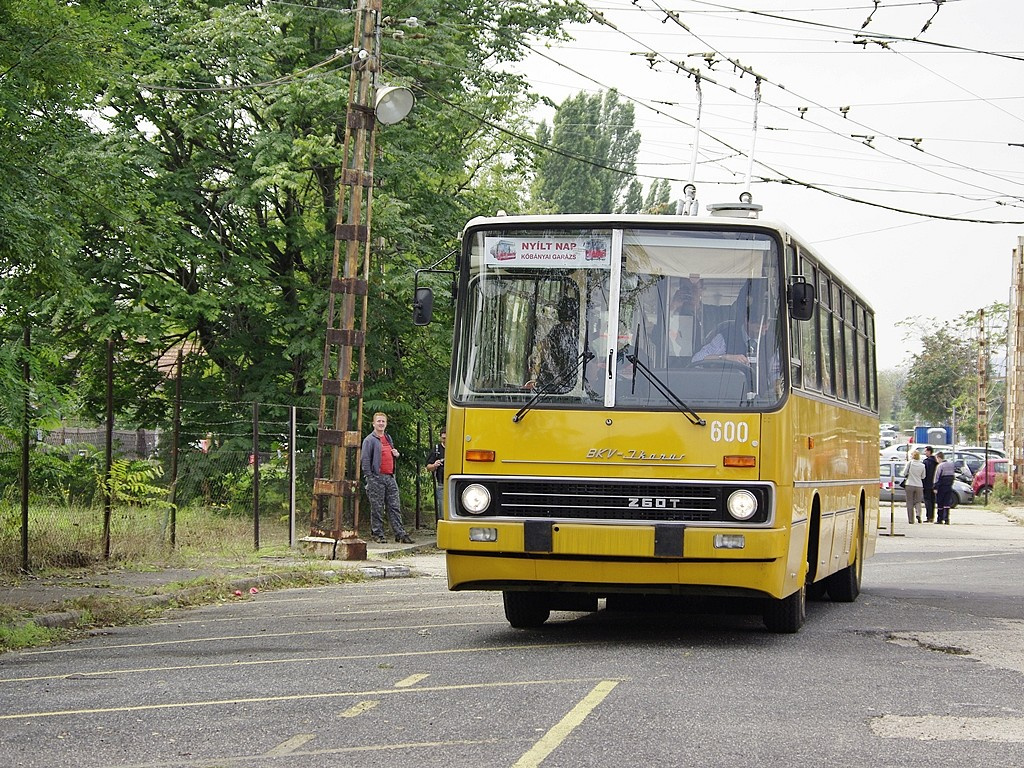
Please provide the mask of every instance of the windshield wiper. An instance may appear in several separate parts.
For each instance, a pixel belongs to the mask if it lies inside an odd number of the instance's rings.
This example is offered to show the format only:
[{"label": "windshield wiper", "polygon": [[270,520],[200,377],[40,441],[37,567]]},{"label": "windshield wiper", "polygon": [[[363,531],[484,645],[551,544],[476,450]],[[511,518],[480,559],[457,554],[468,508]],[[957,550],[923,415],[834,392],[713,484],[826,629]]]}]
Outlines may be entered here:
[{"label": "windshield wiper", "polygon": [[694,425],[706,426],[706,421],[679,397],[650,369],[638,359],[638,354],[626,355],[626,360],[633,364],[634,368],[633,374],[635,383],[635,374],[638,369],[652,385]]},{"label": "windshield wiper", "polygon": [[583,366],[596,356],[589,348],[581,354],[572,368],[546,386],[537,388],[533,396],[513,417],[512,422],[517,424],[541,397],[555,392],[566,383],[573,380]]}]

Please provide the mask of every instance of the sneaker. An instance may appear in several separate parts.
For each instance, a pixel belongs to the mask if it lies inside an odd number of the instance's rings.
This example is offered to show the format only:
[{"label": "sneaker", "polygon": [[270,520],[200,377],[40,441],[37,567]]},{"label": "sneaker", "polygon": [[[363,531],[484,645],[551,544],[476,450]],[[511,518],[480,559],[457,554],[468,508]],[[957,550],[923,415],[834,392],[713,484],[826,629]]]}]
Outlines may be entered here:
[{"label": "sneaker", "polygon": [[401,543],[407,544],[411,544],[415,543],[407,534],[403,534],[403,535],[395,537],[395,541]]}]

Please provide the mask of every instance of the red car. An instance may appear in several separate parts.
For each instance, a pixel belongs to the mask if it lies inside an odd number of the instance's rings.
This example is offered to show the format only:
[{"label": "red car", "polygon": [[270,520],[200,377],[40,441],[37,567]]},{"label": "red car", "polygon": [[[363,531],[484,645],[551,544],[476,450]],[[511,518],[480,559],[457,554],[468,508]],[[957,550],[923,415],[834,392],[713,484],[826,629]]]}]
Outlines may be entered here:
[{"label": "red car", "polygon": [[973,476],[972,487],[976,495],[985,492],[991,491],[997,482],[1006,482],[1009,469],[1009,460],[1005,458],[996,458],[988,460],[987,464],[984,468],[980,468]]}]

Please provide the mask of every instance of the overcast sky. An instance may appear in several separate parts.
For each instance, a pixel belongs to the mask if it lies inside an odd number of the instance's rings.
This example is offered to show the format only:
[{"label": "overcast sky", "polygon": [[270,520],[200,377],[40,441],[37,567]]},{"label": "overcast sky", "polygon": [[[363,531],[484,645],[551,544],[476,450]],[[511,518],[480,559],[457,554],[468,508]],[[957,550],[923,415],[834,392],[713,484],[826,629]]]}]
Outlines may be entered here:
[{"label": "overcast sky", "polygon": [[[656,176],[671,179],[676,196],[690,177],[697,116],[697,79],[690,70],[701,71],[701,134],[695,175],[702,214],[709,203],[735,200],[745,188],[750,148],[754,145],[751,191],[765,218],[786,222],[859,289],[876,311],[879,369],[901,368],[916,350],[916,340],[896,324],[908,318],[950,318],[1007,299],[1013,252],[1024,227],[1024,0],[739,0],[730,3],[687,0],[588,0],[587,5],[615,27],[593,22],[572,30],[576,40],[536,51],[521,68],[537,91],[558,104],[581,90],[595,92],[613,87],[635,104],[636,125],[643,137],[638,169],[646,187]],[[753,137],[755,75],[761,78],[756,141]],[[553,110],[538,113],[550,121]]]}]

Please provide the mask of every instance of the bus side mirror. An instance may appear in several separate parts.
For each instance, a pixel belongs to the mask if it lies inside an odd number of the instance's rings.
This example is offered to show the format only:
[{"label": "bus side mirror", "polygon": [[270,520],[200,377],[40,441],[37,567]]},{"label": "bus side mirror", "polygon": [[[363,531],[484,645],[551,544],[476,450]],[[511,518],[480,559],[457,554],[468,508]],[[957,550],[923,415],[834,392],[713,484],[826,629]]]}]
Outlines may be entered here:
[{"label": "bus side mirror", "polygon": [[413,308],[413,321],[416,326],[424,326],[430,323],[432,319],[433,293],[431,288],[427,287],[420,287],[415,289]]},{"label": "bus side mirror", "polygon": [[813,315],[815,299],[815,293],[814,286],[804,281],[802,277],[793,279],[789,286],[789,293],[788,300],[791,317],[796,320],[809,320]]}]

